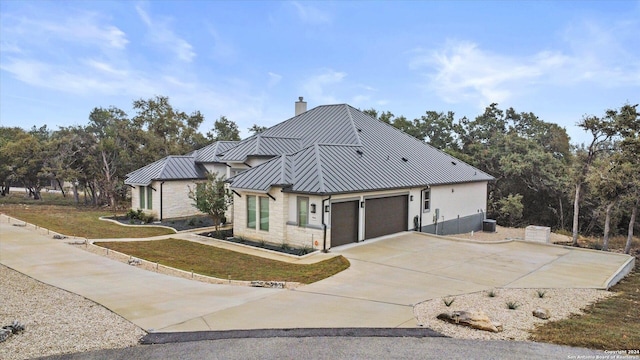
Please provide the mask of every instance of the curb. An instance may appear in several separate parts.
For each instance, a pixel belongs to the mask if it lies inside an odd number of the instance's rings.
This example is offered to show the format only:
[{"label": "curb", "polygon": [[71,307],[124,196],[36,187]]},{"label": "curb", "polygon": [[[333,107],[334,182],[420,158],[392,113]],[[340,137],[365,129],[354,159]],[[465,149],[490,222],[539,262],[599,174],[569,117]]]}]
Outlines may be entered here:
[{"label": "curb", "polygon": [[270,329],[248,330],[209,331],[153,333],[149,333],[140,340],[140,344],[146,345],[157,344],[177,343],[208,340],[238,339],[245,338],[279,338],[283,337],[290,338],[317,337],[411,337],[415,338],[436,337],[448,338],[449,337],[428,328],[303,328],[299,329]]}]

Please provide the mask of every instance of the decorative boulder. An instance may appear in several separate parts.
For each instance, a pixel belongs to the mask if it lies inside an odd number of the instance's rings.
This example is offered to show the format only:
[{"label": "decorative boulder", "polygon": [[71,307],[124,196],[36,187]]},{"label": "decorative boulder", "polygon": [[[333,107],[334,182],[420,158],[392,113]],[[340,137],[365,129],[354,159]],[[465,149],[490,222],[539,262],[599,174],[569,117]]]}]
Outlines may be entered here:
[{"label": "decorative boulder", "polygon": [[546,320],[550,318],[550,312],[548,309],[542,308],[539,307],[534,310],[533,310],[532,314],[533,316],[541,319]]},{"label": "decorative boulder", "polygon": [[493,321],[482,311],[471,310],[469,311],[455,311],[450,314],[448,313],[442,313],[437,316],[438,319],[451,323],[466,326],[480,330],[494,332],[499,332],[503,330],[502,324]]}]

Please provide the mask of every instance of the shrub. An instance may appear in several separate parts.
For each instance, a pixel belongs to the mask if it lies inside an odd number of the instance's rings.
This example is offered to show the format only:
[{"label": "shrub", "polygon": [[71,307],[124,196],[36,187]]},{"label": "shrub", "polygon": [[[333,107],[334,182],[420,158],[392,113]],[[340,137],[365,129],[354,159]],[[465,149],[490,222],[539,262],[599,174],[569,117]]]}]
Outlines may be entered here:
[{"label": "shrub", "polygon": [[508,309],[513,310],[515,310],[521,305],[514,301],[507,301],[506,304]]},{"label": "shrub", "polygon": [[544,298],[546,294],[546,291],[544,290],[537,290],[537,294],[539,298]]},{"label": "shrub", "polygon": [[495,290],[493,289],[489,291],[488,290],[487,296],[492,298],[497,296],[497,294]]},{"label": "shrub", "polygon": [[306,245],[299,249],[299,254],[302,255],[308,254],[314,251],[313,247]]}]

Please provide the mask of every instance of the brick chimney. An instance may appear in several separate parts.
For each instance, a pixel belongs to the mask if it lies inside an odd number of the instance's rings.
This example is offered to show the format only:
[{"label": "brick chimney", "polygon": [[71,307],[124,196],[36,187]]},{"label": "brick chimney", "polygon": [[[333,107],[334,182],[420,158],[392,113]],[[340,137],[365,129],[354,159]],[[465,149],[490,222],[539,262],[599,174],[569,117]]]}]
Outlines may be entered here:
[{"label": "brick chimney", "polygon": [[299,101],[295,102],[295,116],[296,116],[307,111],[307,103],[304,101],[302,96],[300,96],[299,99]]}]

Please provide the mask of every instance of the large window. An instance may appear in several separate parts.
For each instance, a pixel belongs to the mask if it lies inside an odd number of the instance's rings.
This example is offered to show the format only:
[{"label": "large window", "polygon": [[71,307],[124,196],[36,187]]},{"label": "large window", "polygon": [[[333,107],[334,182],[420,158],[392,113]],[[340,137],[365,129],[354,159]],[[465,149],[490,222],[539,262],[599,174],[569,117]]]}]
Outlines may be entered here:
[{"label": "large window", "polygon": [[268,231],[269,229],[269,198],[265,197],[260,197],[259,200],[259,204],[260,212],[259,210],[260,220],[260,230]]},{"label": "large window", "polygon": [[145,207],[145,195],[146,191],[145,187],[141,186],[139,186],[139,207],[140,209],[144,209]]},{"label": "large window", "polygon": [[298,211],[297,218],[298,226],[302,227],[306,227],[308,225],[309,203],[309,198],[307,197],[298,197],[297,200],[297,207]]},{"label": "large window", "polygon": [[247,227],[255,229],[256,227],[256,196],[251,195],[247,195]]},{"label": "large window", "polygon": [[430,200],[430,189],[426,189],[424,190],[423,191],[423,212],[429,212],[431,203]]},{"label": "large window", "polygon": [[252,195],[247,195],[247,228],[256,229],[257,226],[260,230],[269,231],[269,198],[265,197],[259,197]]}]

